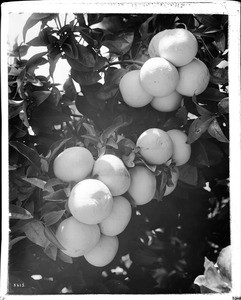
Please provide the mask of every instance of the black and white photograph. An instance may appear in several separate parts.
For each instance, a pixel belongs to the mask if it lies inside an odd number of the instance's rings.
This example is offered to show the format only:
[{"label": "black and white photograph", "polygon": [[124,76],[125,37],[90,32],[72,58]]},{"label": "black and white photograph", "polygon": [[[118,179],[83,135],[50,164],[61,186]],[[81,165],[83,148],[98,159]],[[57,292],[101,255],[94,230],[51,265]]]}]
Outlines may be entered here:
[{"label": "black and white photograph", "polygon": [[240,3],[236,1],[102,1],[61,1],[18,1],[2,3],[1,34],[2,179],[1,299],[14,299],[19,296],[44,297],[68,297],[93,295],[156,296],[168,299],[183,297],[187,299],[241,299],[240,272],[241,243],[240,132]]}]

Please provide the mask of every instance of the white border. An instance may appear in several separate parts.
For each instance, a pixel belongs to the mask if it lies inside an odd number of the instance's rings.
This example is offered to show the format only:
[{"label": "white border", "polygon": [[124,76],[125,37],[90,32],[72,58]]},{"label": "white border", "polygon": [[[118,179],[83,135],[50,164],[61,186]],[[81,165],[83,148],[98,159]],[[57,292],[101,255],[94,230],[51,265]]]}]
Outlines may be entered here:
[{"label": "white border", "polygon": [[[188,299],[221,299],[232,299],[232,297],[241,297],[241,272],[240,274],[241,264],[240,258],[241,250],[241,223],[240,219],[241,205],[241,190],[240,186],[241,180],[240,174],[241,169],[240,152],[241,147],[240,82],[240,4],[236,1],[159,1],[155,0],[151,1],[107,1],[69,1],[22,1],[2,3],[1,36],[2,53],[1,57],[2,109],[2,182],[3,189],[2,196],[2,227],[5,232],[2,231],[1,279],[1,296],[5,299],[33,298],[42,299],[49,297],[57,299],[60,295],[40,295],[36,296],[14,295],[6,295],[7,287],[8,253],[8,235],[5,230],[8,228],[8,178],[6,172],[8,169],[8,116],[6,112],[8,111],[7,96],[7,55],[5,47],[8,33],[8,13],[14,13],[45,12],[68,13],[75,12],[110,13],[114,12],[119,13],[168,13],[172,14],[181,13],[190,14],[194,13],[199,14],[229,14],[229,77],[230,99],[230,173],[231,181],[230,185],[231,205],[231,239],[233,255],[234,259],[233,264],[233,286],[232,293],[228,294],[190,295],[165,295],[161,294],[155,295],[104,295],[111,297],[160,297],[164,300],[173,298]],[[100,295],[61,295],[65,299],[70,299],[82,297],[95,297]]]}]

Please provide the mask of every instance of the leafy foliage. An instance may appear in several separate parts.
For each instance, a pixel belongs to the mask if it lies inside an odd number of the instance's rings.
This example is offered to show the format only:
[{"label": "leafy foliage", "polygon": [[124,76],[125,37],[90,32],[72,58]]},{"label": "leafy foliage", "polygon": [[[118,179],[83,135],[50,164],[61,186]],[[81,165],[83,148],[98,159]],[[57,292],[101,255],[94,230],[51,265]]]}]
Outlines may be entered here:
[{"label": "leafy foliage", "polygon": [[[204,257],[215,260],[220,249],[229,244],[229,192],[228,188],[229,162],[228,136],[229,132],[228,94],[228,20],[226,15],[187,15],[75,14],[73,20],[68,24],[61,25],[59,15],[34,13],[30,16],[23,29],[24,44],[15,45],[10,53],[9,74],[9,129],[10,239],[10,293],[37,294],[76,293],[84,294],[95,293],[99,294],[150,293],[187,293],[200,292],[193,283],[196,276],[202,273]],[[136,164],[145,164],[157,177],[159,193],[152,202],[140,207],[132,207],[132,218],[126,230],[119,235],[120,245],[116,258],[105,268],[96,268],[88,264],[83,257],[72,259],[61,252],[62,247],[54,235],[59,222],[70,215],[66,202],[72,186],[54,178],[53,159],[64,149],[75,145],[83,145],[90,150],[95,158],[104,153],[112,153],[120,157],[129,169]],[[121,78],[128,70],[138,69],[148,57],[147,49],[150,39],[161,30],[186,26],[197,38],[199,46],[197,57],[204,61],[210,70],[211,78],[208,88],[198,96],[184,97],[183,104],[177,111],[169,113],[158,112],[149,105],[136,109],[126,106],[117,87]],[[171,195],[163,197],[165,185],[171,185],[170,170],[172,166],[153,166],[146,164],[135,145],[138,136],[151,126],[167,130],[177,128],[185,131],[192,148],[192,156],[188,163],[181,167],[178,186]],[[56,64],[62,59],[69,63],[71,70],[61,91],[53,81]],[[23,60],[29,47],[45,46],[47,51],[36,54],[28,60]],[[26,43],[26,33],[37,23],[41,24],[39,35]],[[35,76],[35,69],[44,64],[49,64],[49,75]],[[40,274],[41,280],[32,279],[33,274]],[[16,282],[25,286],[20,289],[12,284]],[[56,27],[49,26],[51,20],[55,21]],[[79,84],[80,93],[76,88]]]}]

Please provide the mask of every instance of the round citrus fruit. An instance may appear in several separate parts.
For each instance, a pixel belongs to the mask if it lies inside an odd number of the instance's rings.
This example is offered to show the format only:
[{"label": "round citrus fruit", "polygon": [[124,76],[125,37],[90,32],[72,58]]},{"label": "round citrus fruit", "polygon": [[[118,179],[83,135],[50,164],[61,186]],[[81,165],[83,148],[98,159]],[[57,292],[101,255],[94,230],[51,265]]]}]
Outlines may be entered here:
[{"label": "round citrus fruit", "polygon": [[115,236],[119,234],[124,231],[124,230],[128,224],[131,218],[132,211],[131,206],[128,200],[122,196],[118,196],[113,198],[113,207],[111,212],[109,216],[99,224],[101,233],[108,236]]},{"label": "round citrus fruit", "polygon": [[64,249],[61,251],[69,256],[74,257],[78,257],[83,255],[88,252],[98,244],[100,237],[100,230],[98,225],[89,225],[82,223],[78,221],[72,216],[60,222],[56,232],[56,237]]},{"label": "round citrus fruit", "polygon": [[176,88],[177,92],[185,96],[189,96],[190,97],[194,95],[198,95],[202,93],[207,87],[209,82],[210,76],[210,75],[209,71],[207,67],[202,61],[195,58],[190,62],[190,63],[186,65],[179,68],[179,76],[180,78]]},{"label": "round citrus fruit", "polygon": [[172,171],[171,169],[171,180],[173,185],[171,186],[166,185],[166,187],[165,191],[164,196],[166,196],[172,193],[175,189],[176,188],[179,176],[179,169],[176,167],[174,167]]},{"label": "round citrus fruit", "polygon": [[132,168],[129,170],[131,177],[131,183],[130,187],[128,191],[131,196],[134,200],[136,205],[143,205],[151,201],[153,198],[155,194],[156,190],[156,178],[155,176],[147,167],[143,166],[136,166]]},{"label": "round citrus fruit", "polygon": [[173,149],[172,160],[175,162],[176,166],[180,166],[184,164],[190,159],[191,153],[191,145],[189,144],[187,144],[187,135],[182,131],[177,129],[173,129],[168,131],[167,132],[173,143]]},{"label": "round citrus fruit", "polygon": [[140,81],[142,86],[146,92],[154,96],[162,97],[170,94],[175,90],[179,80],[179,75],[177,69],[169,62],[165,59],[160,57],[153,57],[146,61],[141,68],[140,73]]},{"label": "round citrus fruit", "polygon": [[101,156],[95,161],[92,174],[93,176],[104,183],[109,188],[112,195],[114,196],[118,196],[124,194],[128,189],[130,185],[130,177],[129,173],[122,160],[118,157],[112,154],[106,154]]},{"label": "round citrus fruit", "polygon": [[140,70],[134,70],[127,72],[121,79],[119,84],[119,88],[123,99],[125,103],[132,107],[142,107],[148,104],[149,104],[153,97],[153,96],[144,90],[140,82]]},{"label": "round citrus fruit", "polygon": [[143,132],[138,138],[136,144],[136,146],[140,148],[140,154],[144,157],[145,161],[151,164],[158,164],[156,165],[162,164],[166,162],[171,158],[173,150],[173,146],[172,141],[168,134],[164,131],[158,128],[150,128]]},{"label": "round citrus fruit", "polygon": [[80,147],[76,146],[77,147],[71,147],[66,149],[57,156],[54,161],[53,165],[53,169],[55,176],[63,181],[68,182],[75,181],[73,182],[78,182],[86,178],[91,173],[94,163],[94,159],[90,151],[84,147]]},{"label": "round citrus fruit", "polygon": [[159,56],[164,58],[170,62],[177,67],[183,66],[187,64],[193,60],[197,53],[198,49],[198,43],[194,35],[189,31],[185,29],[181,28],[177,28],[175,29],[168,29],[164,30],[158,44],[158,48]]},{"label": "round citrus fruit", "polygon": [[180,106],[182,98],[182,94],[181,96],[177,91],[175,91],[170,94],[166,96],[162,97],[154,97],[150,104],[155,109],[161,112],[169,112],[177,110]]},{"label": "round citrus fruit", "polygon": [[111,262],[114,258],[118,250],[119,244],[118,238],[115,236],[106,236],[102,234],[101,235],[100,240],[94,248],[84,255],[85,259],[92,265],[96,266],[97,267],[101,267],[105,266]]},{"label": "round citrus fruit", "polygon": [[157,57],[161,56],[159,54],[159,44],[160,40],[165,33],[165,31],[160,31],[162,32],[159,32],[153,36],[149,43],[148,48],[148,53],[151,58],[153,57]]},{"label": "round citrus fruit", "polygon": [[229,245],[221,250],[217,259],[217,264],[220,271],[222,275],[228,279],[230,282],[231,280],[231,271],[232,267],[231,250],[231,246]]},{"label": "round citrus fruit", "polygon": [[113,204],[113,198],[110,191],[106,185],[102,182],[96,179],[85,179],[75,185],[71,191],[68,201],[68,206],[71,213],[78,221],[88,224],[95,224],[99,223],[109,216],[111,212]]}]

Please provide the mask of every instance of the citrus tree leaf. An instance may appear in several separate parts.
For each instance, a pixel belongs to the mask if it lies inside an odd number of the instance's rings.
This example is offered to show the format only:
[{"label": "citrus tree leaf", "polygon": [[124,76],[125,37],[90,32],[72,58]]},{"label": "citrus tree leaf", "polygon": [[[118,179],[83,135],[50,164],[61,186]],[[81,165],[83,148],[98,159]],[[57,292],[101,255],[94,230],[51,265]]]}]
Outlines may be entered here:
[{"label": "citrus tree leaf", "polygon": [[29,162],[39,169],[41,168],[40,157],[36,150],[33,149],[20,142],[16,141],[11,141],[9,142],[10,146],[11,146],[21,154],[29,160]]},{"label": "citrus tree leaf", "polygon": [[75,70],[72,67],[71,71],[71,75],[74,80],[75,81],[80,84],[80,86],[92,85],[98,82],[101,78],[101,77],[98,71],[90,72],[82,72]]},{"label": "citrus tree leaf", "polygon": [[20,58],[18,57],[22,57],[26,55],[30,46],[31,45],[24,44],[20,45],[8,54],[10,54],[10,56],[16,57]]},{"label": "citrus tree leaf", "polygon": [[225,114],[229,113],[229,97],[226,97],[222,99],[218,104],[218,109],[221,114]]},{"label": "citrus tree leaf", "polygon": [[196,108],[198,112],[201,116],[204,115],[211,115],[211,112],[202,106],[197,103],[197,99],[195,93],[192,97],[192,100],[193,102],[196,106]]},{"label": "citrus tree leaf", "polygon": [[67,80],[65,82],[63,86],[64,92],[65,90],[65,95],[70,98],[75,99],[77,95],[76,89],[73,82],[73,79],[69,76]]},{"label": "citrus tree leaf", "polygon": [[53,187],[57,185],[63,185],[63,183],[60,179],[56,178],[52,178],[48,180],[44,186],[44,190],[48,191],[53,190]]},{"label": "citrus tree leaf", "polygon": [[28,211],[22,207],[20,206],[10,204],[9,206],[10,218],[13,219],[20,219],[25,220],[33,218],[32,214]]},{"label": "citrus tree leaf", "polygon": [[44,196],[43,198],[46,200],[51,201],[58,201],[62,202],[67,200],[67,196],[64,190],[65,189],[62,189],[57,191]]},{"label": "citrus tree leaf", "polygon": [[66,263],[73,264],[73,260],[72,257],[71,257],[67,255],[61,251],[58,251],[58,258],[62,260],[62,261]]},{"label": "citrus tree leaf", "polygon": [[57,211],[54,211],[46,213],[43,215],[43,219],[45,223],[46,226],[50,226],[58,222],[64,214],[65,212],[65,210],[61,210]]},{"label": "citrus tree leaf", "polygon": [[186,164],[182,166],[180,166],[178,167],[180,172],[179,176],[179,180],[187,184],[194,186],[196,186],[198,182],[198,174],[197,167],[189,165],[190,164]]},{"label": "citrus tree leaf", "polygon": [[78,44],[78,62],[86,67],[90,68],[94,68],[95,64],[95,59],[94,54],[92,48],[87,46],[88,47]]},{"label": "citrus tree leaf", "polygon": [[193,121],[189,128],[188,137],[187,142],[190,144],[197,140],[208,128],[210,123],[212,122],[215,117],[208,115],[202,115]]},{"label": "citrus tree leaf", "polygon": [[51,95],[52,95],[51,99],[53,103],[57,106],[58,105],[61,98],[61,94],[58,88],[54,87],[53,87],[51,91]]},{"label": "citrus tree leaf", "polygon": [[32,95],[35,99],[35,101],[37,106],[44,102],[51,94],[51,92],[49,91],[34,91],[32,94]]},{"label": "citrus tree leaf", "polygon": [[132,45],[134,37],[134,32],[126,32],[128,33],[123,33],[117,36],[114,36],[114,38],[108,40],[104,40],[102,43],[102,45],[106,46],[109,50],[111,52],[118,54],[123,55],[129,51]]},{"label": "citrus tree leaf", "polygon": [[22,231],[26,234],[27,238],[33,242],[34,243],[44,248],[45,248],[48,242],[48,241],[44,233],[44,226],[41,221],[35,219],[21,227]]},{"label": "citrus tree leaf", "polygon": [[26,236],[19,236],[15,238],[14,238],[9,241],[9,250],[11,250],[14,245],[18,242],[21,241],[21,240],[26,238]]},{"label": "citrus tree leaf", "polygon": [[208,87],[204,92],[199,95],[198,96],[198,100],[201,101],[203,100],[208,101],[213,101],[218,102],[226,96],[226,94],[219,91],[220,90],[212,87]]},{"label": "citrus tree leaf", "polygon": [[51,243],[50,242],[44,250],[44,253],[51,259],[55,261],[56,261],[58,249],[54,244]]},{"label": "citrus tree leaf", "polygon": [[119,117],[118,117],[114,123],[106,129],[104,130],[100,137],[100,139],[104,142],[109,138],[119,129],[128,125],[130,125],[130,122],[126,120],[124,120],[121,116]]},{"label": "citrus tree leaf", "polygon": [[67,139],[60,140],[56,142],[52,145],[51,145],[50,149],[50,153],[48,157],[47,157],[49,164],[50,162],[54,157],[59,150],[72,138],[65,138]]},{"label": "citrus tree leaf", "polygon": [[229,143],[229,141],[224,134],[216,118],[209,124],[208,131],[208,133],[213,137],[217,139],[218,141],[226,143]]},{"label": "citrus tree leaf", "polygon": [[35,25],[40,21],[52,15],[48,13],[49,14],[39,13],[33,13],[27,20],[23,28],[23,38],[25,42],[27,31]]},{"label": "citrus tree leaf", "polygon": [[41,189],[42,190],[46,190],[50,192],[53,192],[53,190],[50,186],[46,188],[46,181],[43,180],[38,178],[34,178],[22,177],[23,180]]},{"label": "citrus tree leaf", "polygon": [[41,52],[34,55],[27,61],[26,66],[26,71],[30,73],[30,69],[32,73],[33,71],[34,73],[34,70],[39,66],[44,64],[48,62],[45,58],[43,58],[47,53],[47,51],[43,52]]},{"label": "citrus tree leaf", "polygon": [[191,157],[189,162],[193,165],[199,167],[210,166],[210,164],[205,146],[202,141],[203,140],[196,140],[192,145],[192,150]]},{"label": "citrus tree leaf", "polygon": [[49,227],[45,226],[44,227],[44,233],[46,238],[54,245],[59,249],[61,250],[65,250],[65,249],[58,240],[53,232]]},{"label": "citrus tree leaf", "polygon": [[59,53],[53,57],[49,56],[48,55],[49,69],[49,73],[52,78],[53,78],[53,75],[57,64],[61,56],[61,53]]}]

